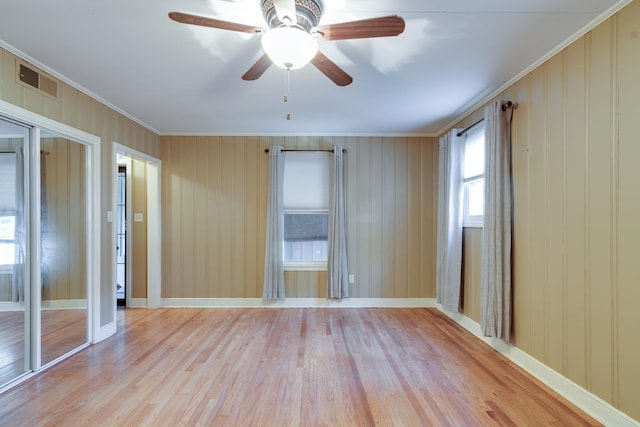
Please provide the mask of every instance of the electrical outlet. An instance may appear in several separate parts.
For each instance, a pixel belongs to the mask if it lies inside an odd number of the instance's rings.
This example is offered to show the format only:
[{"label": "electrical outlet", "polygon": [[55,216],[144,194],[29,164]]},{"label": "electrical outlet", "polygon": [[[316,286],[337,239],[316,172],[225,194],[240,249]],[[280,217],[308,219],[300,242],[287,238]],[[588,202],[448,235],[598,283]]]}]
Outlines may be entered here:
[{"label": "electrical outlet", "polygon": [[348,280],[350,284],[356,283],[355,282],[355,275],[353,274],[349,274],[348,276]]}]

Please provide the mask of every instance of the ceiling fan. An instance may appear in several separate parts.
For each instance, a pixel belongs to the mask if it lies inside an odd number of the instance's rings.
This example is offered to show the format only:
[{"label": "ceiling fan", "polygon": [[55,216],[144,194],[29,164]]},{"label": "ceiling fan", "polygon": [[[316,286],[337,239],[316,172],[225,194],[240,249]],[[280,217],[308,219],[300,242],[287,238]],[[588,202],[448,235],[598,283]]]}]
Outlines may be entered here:
[{"label": "ceiling fan", "polygon": [[268,28],[259,27],[180,12],[170,12],[168,17],[177,22],[226,30],[256,34],[261,34],[263,48],[265,52],[249,70],[242,76],[242,80],[257,80],[273,63],[288,70],[300,68],[310,62],[338,86],[347,86],[353,81],[352,77],[318,50],[317,40],[343,40],[395,36],[404,32],[405,24],[403,18],[395,15],[327,25],[318,25],[323,12],[321,0],[261,0],[261,6]]}]

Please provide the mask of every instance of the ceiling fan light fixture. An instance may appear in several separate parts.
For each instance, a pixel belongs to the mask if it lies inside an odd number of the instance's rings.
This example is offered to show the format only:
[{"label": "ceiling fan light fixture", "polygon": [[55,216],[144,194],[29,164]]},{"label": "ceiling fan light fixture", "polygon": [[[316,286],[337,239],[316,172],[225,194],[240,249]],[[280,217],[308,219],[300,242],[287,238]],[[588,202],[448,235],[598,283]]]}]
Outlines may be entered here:
[{"label": "ceiling fan light fixture", "polygon": [[301,27],[297,26],[289,26],[283,25],[269,30],[262,35],[261,42],[264,50],[275,65],[285,69],[299,69],[308,63],[314,58],[318,51],[318,47],[317,40]]}]

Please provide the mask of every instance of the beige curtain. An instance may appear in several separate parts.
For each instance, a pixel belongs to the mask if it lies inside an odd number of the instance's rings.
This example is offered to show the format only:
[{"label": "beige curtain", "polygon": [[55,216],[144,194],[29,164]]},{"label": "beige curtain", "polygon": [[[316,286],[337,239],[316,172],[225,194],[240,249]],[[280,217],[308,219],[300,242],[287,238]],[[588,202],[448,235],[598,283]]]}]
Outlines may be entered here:
[{"label": "beige curtain", "polygon": [[333,299],[339,299],[350,296],[349,295],[347,256],[345,222],[344,165],[344,159],[343,148],[335,145],[333,153],[333,165],[331,175],[331,182],[329,215],[328,282],[327,297]]},{"label": "beige curtain", "polygon": [[263,292],[263,300],[283,300],[285,296],[283,245],[284,226],[283,219],[283,195],[284,173],[284,154],[281,146],[271,146],[269,153],[269,163],[267,209],[266,238]]},{"label": "beige curtain", "polygon": [[463,140],[457,136],[458,129],[454,130],[439,139],[438,199],[436,284],[436,299],[446,310],[458,312],[460,308],[461,275],[462,267],[462,234],[463,230],[462,193],[462,174],[464,147]]},{"label": "beige curtain", "polygon": [[496,101],[485,108],[485,206],[482,251],[481,278],[481,327],[484,335],[503,339],[505,341],[509,340],[511,325],[511,261],[512,239],[512,191],[511,168],[511,126],[512,108],[503,108],[503,101]]},{"label": "beige curtain", "polygon": [[15,262],[13,267],[12,284],[12,302],[20,302],[24,301],[24,285],[25,251],[25,237],[24,210],[24,157],[22,147],[18,147],[15,150],[16,159],[15,157],[15,171],[16,175],[15,180],[15,232],[14,236],[15,252]]}]

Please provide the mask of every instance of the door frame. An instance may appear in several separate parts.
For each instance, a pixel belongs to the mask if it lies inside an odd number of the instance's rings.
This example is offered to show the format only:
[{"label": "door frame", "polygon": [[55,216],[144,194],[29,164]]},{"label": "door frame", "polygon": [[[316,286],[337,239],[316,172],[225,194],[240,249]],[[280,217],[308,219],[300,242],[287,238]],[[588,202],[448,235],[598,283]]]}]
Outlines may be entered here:
[{"label": "door frame", "polygon": [[[111,209],[111,218],[117,207],[117,195],[115,190],[117,186],[118,154],[132,159],[143,162],[155,169],[155,173],[147,173],[146,178],[147,208],[147,293],[146,308],[160,308],[161,304],[161,185],[161,160],[152,156],[113,141],[113,151],[111,168],[113,187]],[[112,266],[114,279],[116,272],[116,265],[115,248],[117,244],[117,230],[114,226],[112,237]],[[112,290],[114,317],[117,306],[115,294],[115,279],[111,285]],[[132,168],[128,168],[128,176]],[[129,291],[132,286],[129,282]],[[128,232],[132,227],[128,227]]]}]

